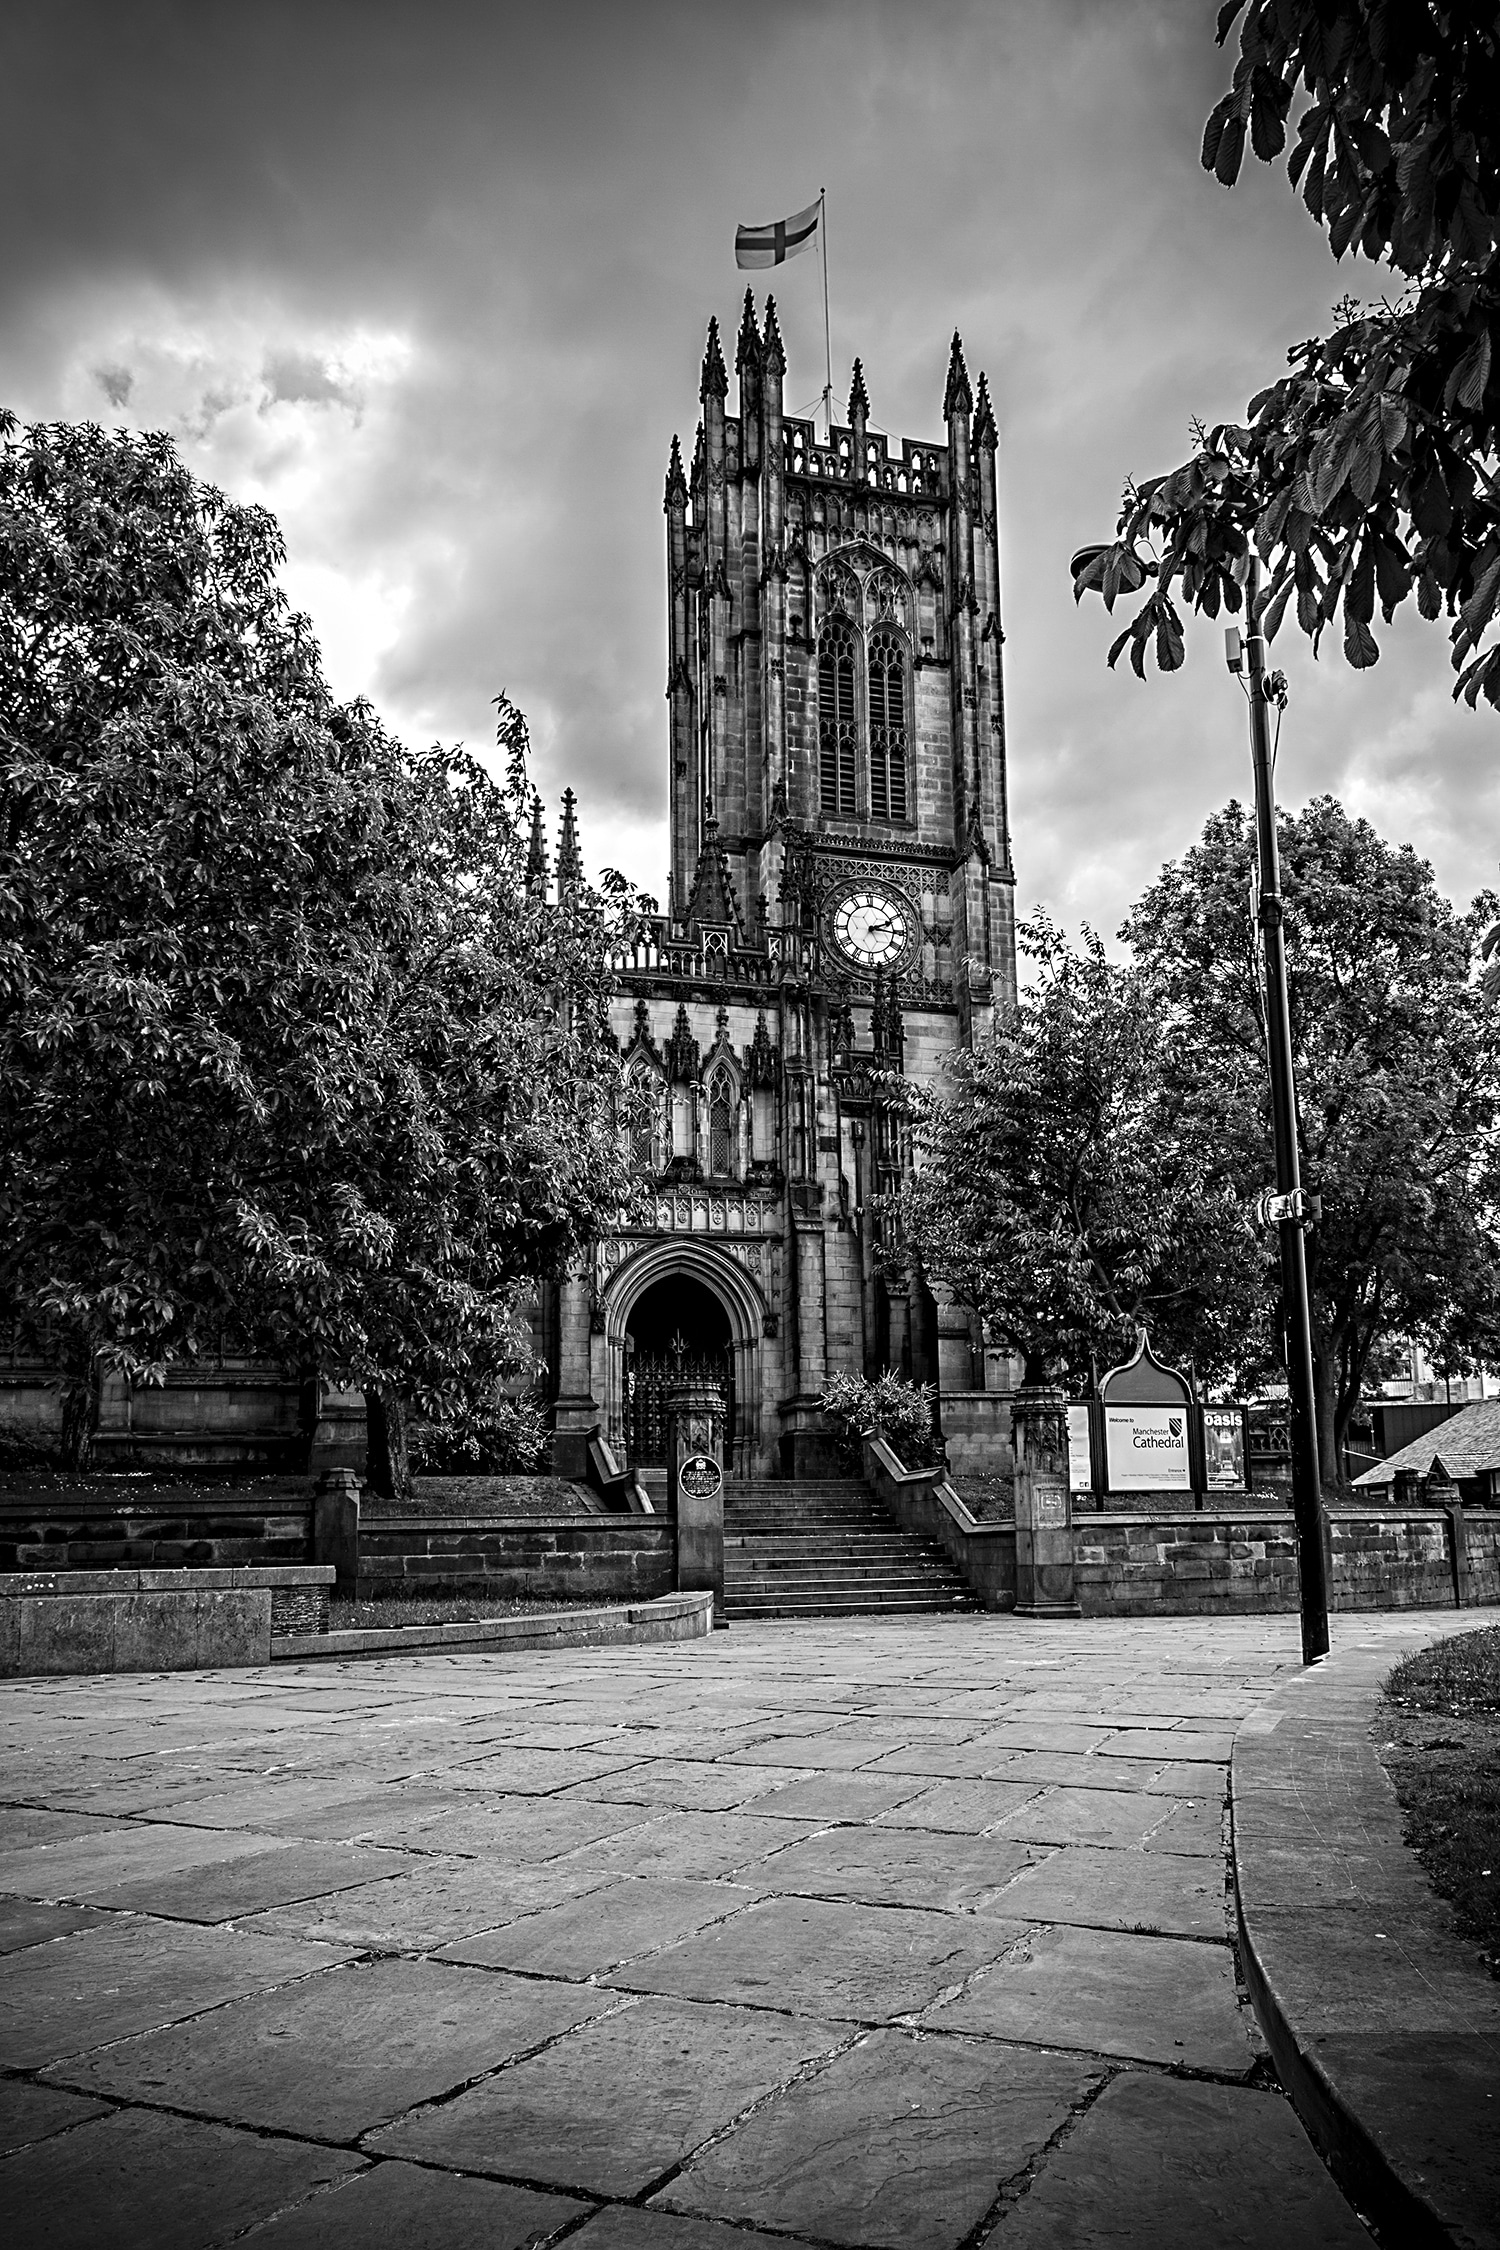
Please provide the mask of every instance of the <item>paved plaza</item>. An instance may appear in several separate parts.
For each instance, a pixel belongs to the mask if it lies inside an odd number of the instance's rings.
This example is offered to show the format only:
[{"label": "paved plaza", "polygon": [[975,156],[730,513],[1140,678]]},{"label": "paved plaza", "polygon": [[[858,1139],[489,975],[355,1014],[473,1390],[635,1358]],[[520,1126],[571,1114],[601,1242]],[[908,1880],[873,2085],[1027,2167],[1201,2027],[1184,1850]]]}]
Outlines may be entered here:
[{"label": "paved plaza", "polygon": [[[770,2241],[931,2249],[1262,2244],[1322,2250],[1366,2242],[1275,2085],[1238,1977],[1226,1896],[1225,1777],[1234,1727],[1297,1663],[1294,1618],[1050,1624],[981,1617],[752,1626],[677,1647],[14,1683],[0,1691],[6,1809],[0,1847],[0,2196],[10,2244],[188,2250],[240,2239],[273,2250],[578,2243],[580,2250],[735,2250]],[[1335,1620],[1335,1634],[1389,1635],[1392,1659],[1431,1634],[1430,1620]]]}]

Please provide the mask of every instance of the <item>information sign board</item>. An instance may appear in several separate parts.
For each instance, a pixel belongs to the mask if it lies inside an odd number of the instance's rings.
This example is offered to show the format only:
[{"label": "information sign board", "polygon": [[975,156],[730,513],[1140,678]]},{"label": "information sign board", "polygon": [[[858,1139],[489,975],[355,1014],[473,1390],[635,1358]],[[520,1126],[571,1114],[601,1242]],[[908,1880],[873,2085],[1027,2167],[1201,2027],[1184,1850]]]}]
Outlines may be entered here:
[{"label": "information sign board", "polygon": [[1243,1489],[1246,1484],[1243,1412],[1239,1407],[1206,1407],[1203,1412],[1206,1482],[1209,1489]]},{"label": "information sign board", "polygon": [[1090,1436],[1090,1408],[1084,1404],[1067,1406],[1067,1419],[1069,1472],[1068,1480],[1070,1489],[1077,1492],[1090,1492],[1093,1486],[1092,1455]]},{"label": "information sign board", "polygon": [[1186,1406],[1106,1405],[1104,1412],[1108,1488],[1118,1491],[1192,1490],[1188,1443],[1188,1411]]}]

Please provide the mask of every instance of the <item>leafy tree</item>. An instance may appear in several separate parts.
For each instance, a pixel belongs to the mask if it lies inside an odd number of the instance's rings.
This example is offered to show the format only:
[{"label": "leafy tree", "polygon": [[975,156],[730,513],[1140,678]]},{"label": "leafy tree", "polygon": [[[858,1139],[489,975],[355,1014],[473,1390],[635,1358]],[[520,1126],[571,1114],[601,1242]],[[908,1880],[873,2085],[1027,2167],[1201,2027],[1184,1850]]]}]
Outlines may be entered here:
[{"label": "leafy tree", "polygon": [[1191,1021],[1171,1022],[1140,971],[1112,964],[1092,932],[1075,951],[1044,915],[1022,925],[1021,947],[1034,970],[1014,1013],[986,1043],[956,1057],[947,1087],[907,1090],[918,1164],[900,1199],[901,1233],[927,1269],[982,1314],[992,1335],[1026,1358],[1032,1380],[1047,1366],[1080,1380],[1097,1361],[1126,1357],[1143,1323],[1168,1357],[1193,1360],[1202,1379],[1215,1382],[1237,1369],[1247,1352],[1244,1311],[1260,1262],[1244,1223],[1241,1180],[1223,1158],[1214,1075],[1198,1053]]},{"label": "leafy tree", "polygon": [[[1480,935],[1497,904],[1487,895],[1460,917],[1438,893],[1429,865],[1325,797],[1279,822],[1293,1047],[1301,1114],[1303,1177],[1322,1197],[1322,1217],[1307,1242],[1320,1456],[1331,1483],[1372,1357],[1391,1336],[1414,1335],[1440,1364],[1461,1364],[1494,1352],[1500,1315],[1500,1028],[1473,974]],[[1234,803],[1208,823],[1201,843],[1166,868],[1123,926],[1146,986],[1165,1021],[1193,1029],[1203,1116],[1212,1116],[1222,1158],[1247,1201],[1274,1177],[1266,1079],[1263,978],[1248,901],[1257,858],[1253,819]],[[1259,1284],[1245,1298],[1253,1338],[1277,1287],[1274,1234],[1266,1231]]]},{"label": "leafy tree", "polygon": [[1075,557],[1075,595],[1097,589],[1108,604],[1150,588],[1110,650],[1111,665],[1126,646],[1141,677],[1150,652],[1164,671],[1183,663],[1183,626],[1173,594],[1208,617],[1240,610],[1252,549],[1271,567],[1260,615],[1273,636],[1290,605],[1315,648],[1341,611],[1344,655],[1357,668],[1376,663],[1375,607],[1387,623],[1412,593],[1424,618],[1450,617],[1457,695],[1500,706],[1500,642],[1486,639],[1500,605],[1500,32],[1494,8],[1471,0],[1249,0],[1230,0],[1219,12],[1219,41],[1244,14],[1235,82],[1207,120],[1202,161],[1228,188],[1238,176],[1247,137],[1258,158],[1273,163],[1287,150],[1287,121],[1300,92],[1305,97],[1287,170],[1335,253],[1388,260],[1407,282],[1396,302],[1338,307],[1336,329],[1291,350],[1289,373],[1251,399],[1244,422],[1201,431],[1195,456],[1169,474],[1126,487],[1115,540]]},{"label": "leafy tree", "polygon": [[625,1177],[609,1105],[617,1067],[602,1014],[612,911],[577,884],[552,908],[526,889],[523,720],[502,701],[503,782],[455,753],[406,754],[363,704],[337,706],[323,680],[314,642],[278,587],[281,538],[267,513],[233,505],[189,476],[167,440],[66,427],[23,430],[6,414],[0,427],[0,1282],[8,1314],[60,1363],[68,1456],[84,1460],[107,1372],[146,1382],[233,1339],[271,1346],[365,1389],[380,1481],[402,1483],[406,1402],[439,1416],[471,1403],[513,1351],[514,1286],[563,1257],[621,1203]]}]

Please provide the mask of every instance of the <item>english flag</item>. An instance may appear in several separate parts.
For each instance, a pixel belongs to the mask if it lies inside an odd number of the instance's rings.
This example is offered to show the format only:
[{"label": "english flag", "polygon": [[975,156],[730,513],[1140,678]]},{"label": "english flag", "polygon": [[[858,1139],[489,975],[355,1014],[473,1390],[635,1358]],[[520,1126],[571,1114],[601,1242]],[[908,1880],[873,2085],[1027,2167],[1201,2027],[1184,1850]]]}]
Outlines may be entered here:
[{"label": "english flag", "polygon": [[816,234],[821,204],[816,202],[804,210],[784,220],[757,226],[738,226],[736,234],[736,263],[739,268],[762,268],[779,265],[808,247]]}]

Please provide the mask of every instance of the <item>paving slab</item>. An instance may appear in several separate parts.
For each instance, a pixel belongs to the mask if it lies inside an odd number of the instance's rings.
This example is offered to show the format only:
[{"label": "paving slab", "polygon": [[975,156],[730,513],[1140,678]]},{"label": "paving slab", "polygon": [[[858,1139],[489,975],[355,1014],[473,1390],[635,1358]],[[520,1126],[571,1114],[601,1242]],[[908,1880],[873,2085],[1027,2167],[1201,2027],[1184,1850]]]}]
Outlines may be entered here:
[{"label": "paving slab", "polygon": [[[1143,1846],[1148,1835],[1171,1815],[1172,1803],[1142,1792],[1056,1786],[1027,1799],[1004,1817],[1003,1832],[1009,1836],[1055,1845],[1084,1844],[1123,1848]],[[1216,1847],[1222,1854],[1222,1835]]]},{"label": "paving slab", "polygon": [[1114,1850],[1071,1844],[1036,1859],[1010,1882],[999,1901],[1002,1910],[1041,1921],[1064,1921],[1096,1926],[1222,1938],[1225,1934],[1225,1895],[1222,1865],[1195,1855]]},{"label": "paving slab", "polygon": [[810,1819],[770,1818],[758,1813],[681,1813],[665,1819],[658,1811],[648,1822],[574,1851],[554,1864],[561,1870],[617,1874],[632,1873],[713,1878],[758,1869],[771,1857],[816,1830],[818,1823]]},{"label": "paving slab", "polygon": [[575,1984],[516,1978],[482,1970],[388,1957],[217,2008],[196,2020],[126,2040],[54,2067],[53,2075],[74,2088],[222,2118],[235,2123],[347,2142],[415,2105],[451,2090],[617,2003],[616,1996]]},{"label": "paving slab", "polygon": [[57,1905],[16,1898],[0,1898],[0,1954],[16,1951],[60,1937],[107,1920],[107,1916],[98,1910],[83,1906]]},{"label": "paving slab", "polygon": [[1229,1759],[1234,1739],[1232,1729],[1219,1728],[1209,1731],[1179,1727],[1168,1730],[1123,1729],[1108,1741],[1109,1754],[1119,1759],[1148,1760],[1159,1765],[1162,1761],[1224,1764]]},{"label": "paving slab", "polygon": [[421,1953],[500,1926],[622,1879],[617,1871],[581,1869],[555,1863],[517,1867],[493,1866],[475,1860],[432,1857],[407,1860],[407,1872],[261,1913],[240,1926],[384,1952]]},{"label": "paving slab", "polygon": [[578,1749],[561,1750],[511,1747],[481,1751],[471,1758],[454,1757],[450,1744],[448,1755],[440,1761],[444,1783],[464,1791],[477,1791],[491,1797],[506,1795],[550,1796],[584,1783],[624,1773],[635,1760],[632,1753],[599,1753]]},{"label": "paving slab", "polygon": [[114,1908],[203,1923],[221,1923],[275,1906],[347,1889],[405,1869],[411,1863],[403,1853],[355,1844],[280,1839],[272,1848],[213,1861],[189,1872],[139,1878],[110,1889],[100,1884],[90,1888],[89,1898]]},{"label": "paving slab", "polygon": [[794,2078],[814,2057],[831,2052],[849,2036],[846,2026],[665,2000],[641,2000],[438,2106],[412,2116],[372,2138],[370,2146],[458,2169],[504,2175],[617,2198],[636,2198],[736,2116]]},{"label": "paving slab", "polygon": [[671,2216],[658,2209],[637,2209],[623,2205],[606,2206],[577,2234],[568,2238],[582,2250],[758,2250],[785,2250],[787,2236],[711,2221]]},{"label": "paving slab", "polygon": [[888,1775],[878,1777],[846,1772],[831,1771],[804,1776],[757,1800],[756,1813],[770,1819],[793,1819],[820,1824],[868,1821],[919,1795],[923,1784],[917,1778]]},{"label": "paving slab", "polygon": [[1038,1793],[1031,1783],[996,1779],[961,1779],[938,1782],[875,1818],[881,1828],[908,1828],[977,1836],[991,1832]]},{"label": "paving slab", "polygon": [[0,1962],[0,2065],[25,2070],[212,2009],[259,1989],[287,1984],[349,1959],[349,1950],[260,1934],[129,1917],[110,1918],[104,1923],[48,1945],[5,1956]]},{"label": "paving slab", "polygon": [[1369,2250],[1370,2237],[1338,2193],[1282,2095],[1125,2072],[1116,2078],[1057,2150],[993,2237],[998,2250],[1205,2250]]},{"label": "paving slab", "polygon": [[1030,1930],[995,1963],[924,2014],[924,2022],[941,2028],[1144,2061],[1231,2077],[1245,2077],[1256,2059],[1248,2015],[1238,1996],[1230,1946],[1065,1925]]},{"label": "paving slab", "polygon": [[0,2078],[0,2154],[8,2154],[98,2117],[109,2114],[109,2106],[80,2095],[18,2079]]},{"label": "paving slab", "polygon": [[1034,1856],[1025,1844],[997,1836],[981,1837],[869,1826],[832,1828],[789,1846],[759,1871],[764,1884],[782,1894],[858,1900],[877,1906],[906,1906],[969,1913],[991,1901]]},{"label": "paving slab", "polygon": [[771,1899],[652,1958],[613,1973],[608,1982],[625,1988],[881,2023],[922,2008],[1004,1952],[1022,1931],[1022,1923],[900,1908],[873,1910],[852,1902],[790,1897]]},{"label": "paving slab", "polygon": [[789,1782],[806,1776],[804,1767],[748,1767],[688,1758],[650,1758],[588,1785],[583,1793],[596,1802],[622,1803],[682,1810],[722,1811],[753,1803]]},{"label": "paving slab", "polygon": [[532,2250],[586,2213],[590,2206],[576,2200],[494,2181],[461,2177],[396,2161],[381,2161],[250,2230],[243,2240],[270,2250]]},{"label": "paving slab", "polygon": [[590,1976],[660,1951],[707,1926],[741,1912],[764,1896],[764,1888],[687,1878],[645,1877],[626,1879],[444,1947],[440,1958],[546,1976]]},{"label": "paving slab", "polygon": [[562,1801],[518,1796],[490,1803],[452,1791],[439,1795],[419,1814],[374,1819],[362,1832],[371,1841],[408,1848],[520,1863],[535,1863],[557,1859],[585,1845],[635,1829],[651,1818],[651,1808],[627,1804],[597,1803],[570,1796]]},{"label": "paving slab", "polygon": [[949,2250],[969,2237],[996,2201],[1004,2182],[1024,2169],[1100,2082],[1100,2074],[1071,2057],[986,2048],[963,2040],[884,2030],[864,2040],[784,2092],[685,2168],[654,2200],[661,2207],[772,2224],[831,2242],[887,2250]]},{"label": "paving slab", "polygon": [[34,2145],[0,2161],[0,2206],[5,2212],[8,2241],[22,2250],[175,2250],[213,2250],[257,2220],[358,2170],[364,2161],[353,2153],[140,2111],[123,2111]]},{"label": "paving slab", "polygon": [[3,1824],[0,1828],[0,1888],[8,1865],[14,1855],[79,1837],[119,1835],[125,1830],[121,1822],[49,1807],[10,1803],[5,1807]]},{"label": "paving slab", "polygon": [[241,1832],[210,1831],[161,1823],[131,1823],[121,1828],[95,1832],[13,1853],[0,1864],[0,1892],[39,1899],[93,1901],[109,1898],[128,1883],[203,1867],[274,1848],[280,1839]]}]

